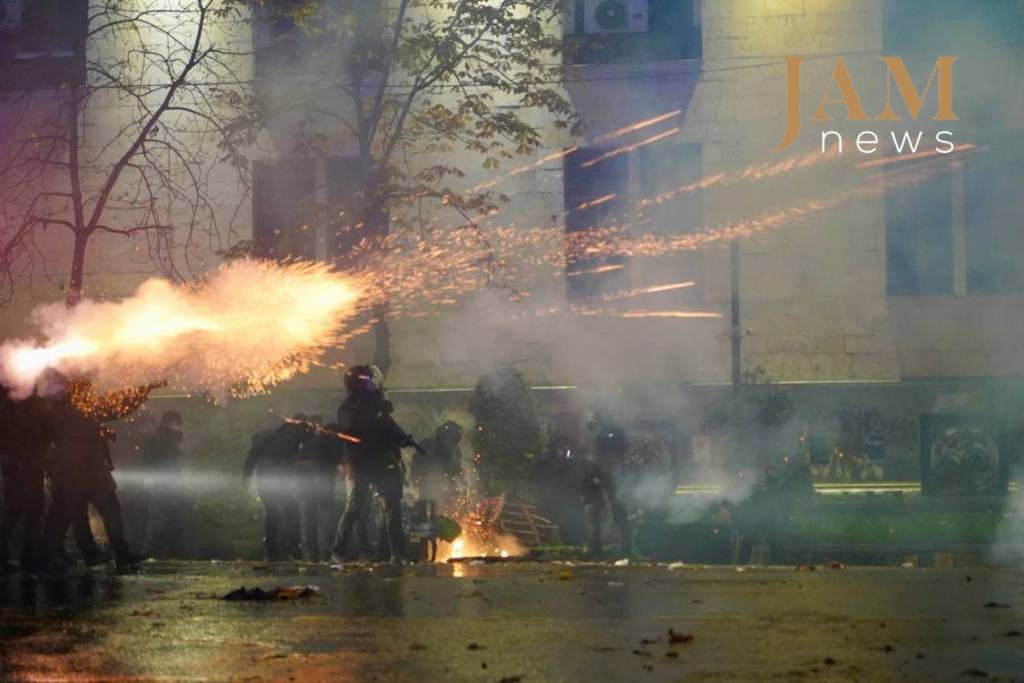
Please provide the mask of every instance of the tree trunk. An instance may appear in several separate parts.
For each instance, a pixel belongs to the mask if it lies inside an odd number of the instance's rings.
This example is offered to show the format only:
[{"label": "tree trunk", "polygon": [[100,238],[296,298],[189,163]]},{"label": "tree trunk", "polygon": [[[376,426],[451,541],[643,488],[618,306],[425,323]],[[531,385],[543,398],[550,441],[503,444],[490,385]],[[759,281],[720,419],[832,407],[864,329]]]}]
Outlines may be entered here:
[{"label": "tree trunk", "polygon": [[87,241],[88,237],[80,233],[76,233],[75,238],[70,280],[66,295],[66,306],[70,308],[75,306],[80,301],[82,292],[84,268]]}]

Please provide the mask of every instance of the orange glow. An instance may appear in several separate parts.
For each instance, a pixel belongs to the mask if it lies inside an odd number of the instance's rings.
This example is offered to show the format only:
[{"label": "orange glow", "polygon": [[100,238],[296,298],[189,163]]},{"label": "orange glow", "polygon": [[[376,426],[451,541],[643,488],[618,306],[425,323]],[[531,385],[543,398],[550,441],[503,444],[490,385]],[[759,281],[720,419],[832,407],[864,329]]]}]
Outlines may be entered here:
[{"label": "orange glow", "polygon": [[612,150],[596,158],[583,163],[581,167],[587,167],[592,166],[605,160],[640,148],[654,143],[664,139],[680,131],[681,127],[676,127],[655,135],[633,144],[620,147]]},{"label": "orange glow", "polygon": [[675,110],[628,126],[627,126],[597,138],[594,141],[598,143],[613,139],[672,118],[683,114],[682,110]]}]

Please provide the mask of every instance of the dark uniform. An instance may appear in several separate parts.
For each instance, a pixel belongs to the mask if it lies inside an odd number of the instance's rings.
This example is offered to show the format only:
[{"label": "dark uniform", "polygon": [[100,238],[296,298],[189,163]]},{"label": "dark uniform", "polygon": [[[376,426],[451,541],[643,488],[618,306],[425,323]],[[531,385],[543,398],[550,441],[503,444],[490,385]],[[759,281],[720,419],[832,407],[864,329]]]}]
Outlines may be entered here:
[{"label": "dark uniform", "polygon": [[246,485],[256,474],[256,491],[265,507],[265,549],[268,561],[283,561],[290,558],[301,559],[300,538],[300,511],[297,499],[293,464],[303,445],[313,438],[313,433],[307,424],[287,422],[276,429],[262,432],[252,437],[252,446],[244,466],[243,479]]},{"label": "dark uniform", "polygon": [[46,453],[49,446],[49,421],[45,401],[34,395],[20,402],[11,401],[4,393],[0,398],[0,473],[3,479],[3,507],[0,511],[0,570],[8,566],[10,541],[20,523],[21,529],[21,569],[38,567],[42,561],[42,524],[45,507],[45,485]]},{"label": "dark uniform", "polygon": [[448,506],[457,496],[459,488],[464,485],[459,445],[462,437],[462,429],[455,421],[448,421],[437,428],[434,436],[423,441],[422,445],[427,454],[414,453],[411,468],[411,480],[417,486],[420,500],[432,500],[447,510]]},{"label": "dark uniform", "polygon": [[348,396],[338,409],[338,426],[343,433],[359,440],[358,444],[346,440],[343,445],[346,474],[347,499],[345,511],[338,525],[333,556],[334,561],[342,561],[357,524],[368,513],[372,487],[381,498],[384,505],[385,526],[392,562],[404,561],[405,552],[401,502],[403,478],[400,450],[406,438],[391,416],[394,408],[372,381],[372,369],[366,366],[355,366],[349,370],[345,379]]},{"label": "dark uniform", "polygon": [[161,424],[144,442],[141,449],[142,463],[145,470],[145,481],[147,509],[145,544],[147,554],[156,557],[174,558],[181,557],[184,546],[184,527],[183,512],[185,491],[179,461],[179,448],[183,439],[181,415],[174,411],[167,411],[161,420]]},{"label": "dark uniform", "polygon": [[596,430],[596,443],[594,459],[589,463],[582,485],[584,512],[588,527],[587,554],[598,557],[602,552],[601,521],[603,512],[608,509],[621,538],[620,555],[628,555],[632,547],[632,542],[626,510],[618,496],[616,488],[616,478],[622,471],[628,444],[624,430],[614,421],[604,408],[595,407],[594,418],[588,426]]},{"label": "dark uniform", "polygon": [[337,467],[343,458],[341,440],[326,432],[339,430],[338,425],[330,424],[303,444],[294,465],[294,470],[302,521],[305,554],[310,561],[320,561],[329,559],[336,524],[335,501],[335,480],[337,476]]},{"label": "dark uniform", "polygon": [[57,562],[69,527],[74,523],[77,543],[88,561],[96,551],[90,546],[91,536],[88,532],[88,506],[92,505],[102,518],[109,542],[119,566],[128,566],[146,559],[131,552],[126,539],[120,504],[116,494],[117,487],[112,475],[113,465],[109,444],[117,436],[105,423],[125,417],[138,409],[148,399],[149,387],[96,396],[88,382],[76,380],[71,382],[55,407],[54,422],[54,444],[51,454],[50,474],[52,482],[52,501],[44,526],[44,548],[47,561]]}]

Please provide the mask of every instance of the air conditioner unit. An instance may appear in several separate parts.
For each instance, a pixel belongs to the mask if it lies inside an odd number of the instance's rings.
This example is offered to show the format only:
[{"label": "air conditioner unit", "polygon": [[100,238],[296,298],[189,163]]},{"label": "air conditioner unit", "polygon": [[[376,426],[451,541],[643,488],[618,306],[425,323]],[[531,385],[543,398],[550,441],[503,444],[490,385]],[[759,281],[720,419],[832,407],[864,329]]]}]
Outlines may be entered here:
[{"label": "air conditioner unit", "polygon": [[648,12],[648,0],[584,0],[584,30],[586,34],[613,33],[632,33],[645,32],[649,30]]}]

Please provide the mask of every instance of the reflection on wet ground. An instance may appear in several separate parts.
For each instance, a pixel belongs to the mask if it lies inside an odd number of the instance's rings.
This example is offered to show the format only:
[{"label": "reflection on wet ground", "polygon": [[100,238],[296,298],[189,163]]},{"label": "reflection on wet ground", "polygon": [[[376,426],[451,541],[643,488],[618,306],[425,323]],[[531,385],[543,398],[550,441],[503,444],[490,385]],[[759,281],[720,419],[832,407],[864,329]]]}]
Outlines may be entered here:
[{"label": "reflection on wet ground", "polygon": [[[949,680],[973,673],[1009,681],[1024,674],[1024,573],[1018,571],[890,569],[794,572],[792,568],[670,570],[665,567],[530,565],[463,566],[433,565],[408,568],[364,567],[338,572],[314,565],[160,563],[144,565],[138,574],[126,576],[90,573],[47,579],[12,577],[0,580],[0,678],[13,681],[284,680],[363,681],[623,681],[639,675],[646,681],[709,680]],[[228,602],[218,599],[235,588],[317,585],[314,597],[268,602]],[[667,629],[693,635],[692,643],[672,643]]]}]

